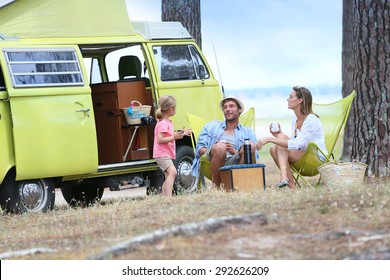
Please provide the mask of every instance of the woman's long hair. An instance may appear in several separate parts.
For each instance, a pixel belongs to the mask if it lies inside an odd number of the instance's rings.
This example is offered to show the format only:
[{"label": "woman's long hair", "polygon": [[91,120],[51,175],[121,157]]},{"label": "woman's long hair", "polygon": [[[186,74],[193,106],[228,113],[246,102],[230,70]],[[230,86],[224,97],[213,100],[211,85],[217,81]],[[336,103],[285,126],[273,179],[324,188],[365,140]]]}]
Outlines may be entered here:
[{"label": "woman's long hair", "polygon": [[176,100],[173,96],[167,95],[166,96],[162,96],[158,101],[158,108],[155,113],[156,119],[161,120],[164,116],[166,112],[167,111],[171,108],[176,107]]},{"label": "woman's long hair", "polygon": [[293,89],[296,93],[297,98],[302,98],[301,108],[301,112],[304,116],[308,116],[309,114],[313,114],[319,117],[319,116],[312,111],[312,95],[309,89],[308,89],[304,87],[294,86]]}]

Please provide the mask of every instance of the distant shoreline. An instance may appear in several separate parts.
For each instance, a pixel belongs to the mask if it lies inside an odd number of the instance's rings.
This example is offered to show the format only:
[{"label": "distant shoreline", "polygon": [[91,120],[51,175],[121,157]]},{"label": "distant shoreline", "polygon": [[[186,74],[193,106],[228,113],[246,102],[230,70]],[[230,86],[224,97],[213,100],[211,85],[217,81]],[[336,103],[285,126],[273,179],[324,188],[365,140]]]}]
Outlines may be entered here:
[{"label": "distant shoreline", "polygon": [[[291,91],[291,87],[277,87],[273,88],[262,88],[254,89],[232,90],[227,90],[225,96],[235,96],[242,100],[245,107],[245,111],[251,107],[255,107],[256,118],[261,119],[288,118],[292,118],[292,112],[287,107],[287,99]],[[320,86],[322,87],[310,87],[313,97],[313,102],[321,104],[334,102],[342,98],[341,87]]]}]

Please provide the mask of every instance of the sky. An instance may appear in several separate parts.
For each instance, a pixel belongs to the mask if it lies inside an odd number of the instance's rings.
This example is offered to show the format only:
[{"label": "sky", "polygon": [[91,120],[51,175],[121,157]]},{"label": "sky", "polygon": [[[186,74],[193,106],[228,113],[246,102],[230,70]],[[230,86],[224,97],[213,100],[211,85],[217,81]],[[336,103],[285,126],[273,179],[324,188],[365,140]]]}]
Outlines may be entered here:
[{"label": "sky", "polygon": [[[202,49],[209,63],[216,78],[223,84],[224,88],[232,90],[239,89],[268,88],[299,85],[304,85],[308,87],[329,86],[341,87],[341,57],[342,35],[342,0],[243,0],[239,1],[227,0],[201,0]],[[161,21],[161,0],[126,0],[131,20]]]}]

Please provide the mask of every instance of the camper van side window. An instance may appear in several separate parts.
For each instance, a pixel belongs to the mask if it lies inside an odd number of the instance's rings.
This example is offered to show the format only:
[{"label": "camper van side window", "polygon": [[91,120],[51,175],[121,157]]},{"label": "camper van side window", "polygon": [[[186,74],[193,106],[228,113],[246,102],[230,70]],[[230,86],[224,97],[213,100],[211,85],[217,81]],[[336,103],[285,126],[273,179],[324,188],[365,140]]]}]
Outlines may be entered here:
[{"label": "camper van side window", "polygon": [[80,65],[76,53],[74,49],[8,49],[4,51],[5,55],[13,83],[14,88],[23,87],[39,87],[79,85],[83,85],[84,83]]},{"label": "camper van side window", "polygon": [[195,80],[200,79],[198,71],[199,65],[203,63],[199,55],[194,47],[190,45],[177,45],[173,46],[157,46],[153,47],[153,52],[160,72],[160,76],[162,81],[189,80]]},{"label": "camper van side window", "polygon": [[193,60],[195,66],[195,70],[198,78],[199,80],[200,76],[199,70],[201,65],[203,65],[205,70],[206,70],[205,77],[206,79],[210,78],[210,75],[208,71],[207,72],[207,68],[202,59],[199,53],[194,46],[190,46],[190,49]]}]

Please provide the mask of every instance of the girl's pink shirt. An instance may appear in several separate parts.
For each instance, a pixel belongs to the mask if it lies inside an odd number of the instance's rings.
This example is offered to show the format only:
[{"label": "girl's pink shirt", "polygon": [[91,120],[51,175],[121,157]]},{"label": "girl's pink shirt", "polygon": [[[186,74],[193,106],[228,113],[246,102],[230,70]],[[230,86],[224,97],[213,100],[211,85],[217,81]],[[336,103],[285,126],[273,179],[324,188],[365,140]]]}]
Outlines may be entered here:
[{"label": "girl's pink shirt", "polygon": [[154,132],[153,158],[157,158],[169,156],[172,159],[176,159],[176,145],[174,140],[165,144],[159,144],[158,141],[158,135],[159,133],[163,133],[164,137],[170,137],[174,135],[174,129],[173,124],[171,120],[162,119],[156,124]]}]

